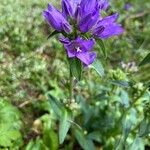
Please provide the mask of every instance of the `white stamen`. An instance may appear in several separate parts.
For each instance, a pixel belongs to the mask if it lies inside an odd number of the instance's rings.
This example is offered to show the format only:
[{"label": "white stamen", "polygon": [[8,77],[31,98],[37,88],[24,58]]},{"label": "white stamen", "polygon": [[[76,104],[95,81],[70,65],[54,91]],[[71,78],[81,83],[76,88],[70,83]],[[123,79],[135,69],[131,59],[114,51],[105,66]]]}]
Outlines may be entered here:
[{"label": "white stamen", "polygon": [[79,48],[81,47],[78,47],[76,48],[77,52],[81,52],[83,51]]}]

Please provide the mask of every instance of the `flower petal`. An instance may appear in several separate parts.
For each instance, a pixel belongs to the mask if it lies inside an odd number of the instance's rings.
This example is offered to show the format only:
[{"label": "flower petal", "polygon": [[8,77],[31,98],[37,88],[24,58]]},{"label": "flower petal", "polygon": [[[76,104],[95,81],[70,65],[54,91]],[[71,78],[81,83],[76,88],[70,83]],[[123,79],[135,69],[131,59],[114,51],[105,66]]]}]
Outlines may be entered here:
[{"label": "flower petal", "polygon": [[83,40],[83,43],[82,43],[84,47],[86,50],[87,51],[88,51],[92,50],[95,44],[95,40],[94,39],[91,39],[87,40]]},{"label": "flower petal", "polygon": [[67,54],[69,58],[76,57],[81,58],[82,56],[82,54],[86,54],[85,60],[83,57],[83,60],[86,65],[87,64],[86,61],[87,60],[88,62],[92,62],[94,54],[93,56],[92,54],[94,53],[89,51],[93,50],[92,49],[95,43],[94,39],[85,40],[79,37],[78,37],[74,40],[71,41],[67,38],[62,37],[60,38],[60,42],[62,42],[63,43],[66,50]]},{"label": "flower petal", "polygon": [[75,19],[77,23],[77,25],[80,21],[82,13],[80,5],[78,5],[75,11],[74,16]]},{"label": "flower petal", "polygon": [[55,30],[60,31],[71,32],[71,27],[70,25],[64,17],[56,8],[49,4],[48,5],[48,9],[43,11],[43,15],[46,21],[47,21],[49,25],[53,27]]},{"label": "flower petal", "polygon": [[45,10],[44,12],[43,10],[43,15],[45,19],[48,23],[48,24],[58,31],[61,31],[62,30],[61,25],[61,23],[57,21],[49,11]]},{"label": "flower petal", "polygon": [[104,18],[99,20],[96,25],[97,27],[100,26],[105,26],[113,23],[116,22],[117,18],[118,20],[119,15],[120,14],[116,13],[110,16],[108,16]]},{"label": "flower petal", "polygon": [[107,9],[109,5],[108,0],[99,0],[99,9],[103,10],[107,10]]},{"label": "flower petal", "polygon": [[94,52],[85,52],[83,53],[78,53],[76,57],[79,59],[87,66],[93,63],[96,57],[96,53]]},{"label": "flower petal", "polygon": [[76,53],[66,48],[66,51],[69,58],[71,58],[76,57]]},{"label": "flower petal", "polygon": [[86,52],[92,50],[95,44],[95,40],[93,38],[86,40],[79,37],[78,36],[76,40],[74,40],[74,44],[78,45],[82,51],[82,52]]},{"label": "flower petal", "polygon": [[72,30],[71,26],[67,23],[62,23],[62,28],[66,33],[70,33]]},{"label": "flower petal", "polygon": [[69,58],[75,57],[77,52],[76,52],[75,48],[74,41],[72,41],[68,42],[67,39],[62,42],[65,42],[64,46],[66,50],[67,54]]},{"label": "flower petal", "polygon": [[124,31],[124,29],[120,26],[122,25],[117,24],[113,24],[110,26],[105,27],[104,31],[98,36],[99,38],[106,39],[111,37],[114,36],[122,34]]},{"label": "flower petal", "polygon": [[96,7],[97,3],[98,5],[97,0],[82,0],[80,6],[81,4],[81,8],[83,12],[83,14],[84,16],[92,12],[93,12]]},{"label": "flower petal", "polygon": [[73,11],[72,4],[70,0],[62,0],[62,11],[63,15],[67,18],[68,16],[72,17],[73,15]]},{"label": "flower petal", "polygon": [[96,36],[98,36],[104,31],[105,27],[104,26],[100,26],[98,27],[93,30],[93,34]]},{"label": "flower petal", "polygon": [[72,0],[74,13],[76,11],[77,7],[81,2],[81,0]]},{"label": "flower petal", "polygon": [[60,38],[59,36],[59,41],[63,44],[69,44],[70,40],[69,39],[62,36]]},{"label": "flower petal", "polygon": [[88,32],[96,23],[99,17],[99,13],[96,9],[95,11],[89,14],[80,21],[79,27],[81,32]]},{"label": "flower petal", "polygon": [[123,33],[124,29],[120,26],[122,25],[116,23],[117,18],[118,20],[118,15],[117,13],[112,15],[99,20],[92,30],[92,33],[96,36],[100,38],[105,39],[113,36],[118,35],[122,33]]}]

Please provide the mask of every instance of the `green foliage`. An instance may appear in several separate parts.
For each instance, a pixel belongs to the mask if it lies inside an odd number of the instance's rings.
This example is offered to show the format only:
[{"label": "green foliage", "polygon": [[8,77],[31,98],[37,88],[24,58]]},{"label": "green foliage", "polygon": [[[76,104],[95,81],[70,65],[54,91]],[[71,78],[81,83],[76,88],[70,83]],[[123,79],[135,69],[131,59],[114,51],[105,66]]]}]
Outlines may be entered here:
[{"label": "green foliage", "polygon": [[89,138],[85,135],[84,134],[81,130],[77,130],[76,128],[75,133],[75,135],[79,143],[83,149],[88,150],[95,150],[94,145],[91,139],[87,139]]},{"label": "green foliage", "polygon": [[21,115],[17,109],[8,102],[5,100],[1,99],[0,102],[0,146],[5,148],[6,147],[13,147],[15,144],[19,149],[19,147],[22,143],[22,137],[20,131],[21,125],[21,121],[20,119]]},{"label": "green foliage", "polygon": [[59,102],[59,101],[49,94],[48,93],[49,101],[53,110],[58,117],[59,121],[60,121],[59,130],[59,142],[61,145],[64,141],[67,133],[71,125],[72,118],[72,114],[71,111],[64,107],[62,103]]},{"label": "green foliage", "polygon": [[23,52],[27,52],[31,50],[34,50],[41,46],[44,41],[43,31],[41,29],[39,32],[40,27],[42,27],[42,23],[43,19],[41,15],[42,13],[42,6],[44,6],[43,2],[41,1],[38,2],[34,0],[34,1],[27,0],[23,1],[17,0],[7,0],[5,1],[1,1],[0,10],[1,17],[0,20],[0,27],[1,25],[0,34],[0,43],[1,47],[0,49],[3,49],[16,52],[16,54]]},{"label": "green foliage", "polygon": [[0,141],[0,145],[3,147],[9,147],[13,145],[13,143],[19,139],[20,141],[21,136],[20,132],[17,130],[13,128],[11,124],[0,124],[0,138],[1,136]]},{"label": "green foliage", "polygon": [[102,65],[100,61],[96,60],[95,62],[91,64],[91,68],[95,69],[96,72],[102,77],[105,75],[103,66]]},{"label": "green foliage", "polygon": [[75,77],[76,77],[76,79],[80,80],[81,79],[82,71],[82,66],[81,62],[77,59],[76,58],[74,59],[69,59],[70,71],[72,76]]},{"label": "green foliage", "polygon": [[141,61],[140,66],[148,64],[150,64],[150,53]]},{"label": "green foliage", "polygon": [[142,139],[140,137],[136,137],[134,141],[134,142],[129,149],[130,150],[144,150],[144,145]]},{"label": "green foliage", "polygon": [[52,108],[56,115],[60,118],[62,115],[62,111],[63,107],[62,103],[60,103],[57,99],[52,96],[53,95],[48,94],[48,99]]},{"label": "green foliage", "polygon": [[61,145],[64,141],[68,131],[71,125],[71,123],[70,123],[72,119],[72,115],[70,111],[64,110],[63,111],[60,119],[59,134],[59,140]]},{"label": "green foliage", "polygon": [[[149,72],[150,68],[149,62],[150,38],[149,17],[150,2],[146,0],[141,1],[137,0],[129,0],[133,7],[129,11],[124,10],[125,1],[115,0],[111,0],[111,7],[108,11],[108,15],[118,11],[120,14],[119,20],[125,29],[124,34],[119,37],[111,38],[105,41],[97,41],[96,49],[98,58],[88,69],[83,67],[81,63],[75,59],[71,59],[69,65],[65,52],[61,44],[53,37],[47,40],[49,34],[54,35],[56,32],[49,31],[49,27],[44,22],[42,15],[42,11],[46,6],[49,1],[25,0],[0,0],[0,76],[0,149],[9,149],[15,150],[19,149],[32,150],[50,150],[66,149],[64,150],[79,149],[92,150],[97,149],[110,150],[115,149],[124,150],[143,150],[150,147],[150,94],[149,90],[150,76]],[[73,85],[74,99],[68,101],[70,87],[68,82],[70,73],[69,66],[71,66],[71,75],[76,78],[72,83]],[[59,7],[57,2],[50,1]],[[138,66],[140,64],[144,65]]]},{"label": "green foliage", "polygon": [[100,49],[103,53],[106,58],[107,58],[107,54],[106,49],[104,43],[101,39],[96,39],[97,44],[99,45]]},{"label": "green foliage", "polygon": [[52,130],[46,130],[42,133],[44,134],[43,139],[37,138],[35,141],[33,140],[32,139],[26,147],[25,150],[42,150],[40,149],[47,150],[51,149],[53,150],[57,150],[58,148],[58,139],[56,133]]}]

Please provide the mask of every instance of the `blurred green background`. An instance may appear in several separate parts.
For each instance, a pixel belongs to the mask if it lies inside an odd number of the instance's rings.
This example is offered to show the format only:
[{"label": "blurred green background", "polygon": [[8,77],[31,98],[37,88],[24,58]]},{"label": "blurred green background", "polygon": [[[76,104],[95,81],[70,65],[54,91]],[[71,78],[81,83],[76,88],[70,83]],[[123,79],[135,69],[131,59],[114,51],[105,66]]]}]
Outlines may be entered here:
[{"label": "blurred green background", "polygon": [[[58,138],[58,119],[52,110],[45,94],[49,93],[64,103],[68,95],[67,85],[69,75],[67,59],[63,47],[56,38],[46,39],[52,30],[46,23],[42,16],[42,12],[47,6],[48,2],[60,8],[60,1],[36,0],[0,0],[0,150],[15,150],[19,149],[32,150],[55,150],[59,149],[70,150],[72,149],[77,150],[84,149],[88,150],[97,149],[99,150],[104,149],[108,150],[117,149],[132,149],[137,150],[150,149],[150,95],[148,87],[150,82],[150,65],[138,66],[141,61],[150,51],[150,0],[121,0],[111,0],[110,8],[107,13],[119,12],[120,16],[118,21],[122,24],[125,29],[125,33],[121,36],[112,38],[104,41],[108,56],[106,60],[102,52],[98,53],[98,58],[102,62],[106,75],[102,78],[95,73],[92,69],[85,69],[83,75],[82,80],[76,84],[75,91],[76,102],[69,106],[72,110],[75,116],[73,127],[69,132],[64,143],[60,145]],[[124,9],[125,3],[129,3],[133,6],[128,10]],[[131,83],[130,87],[124,85],[126,82]],[[100,48],[96,45],[95,50],[98,52]],[[81,130],[73,129],[80,125]],[[115,81],[124,81],[122,84]]]}]

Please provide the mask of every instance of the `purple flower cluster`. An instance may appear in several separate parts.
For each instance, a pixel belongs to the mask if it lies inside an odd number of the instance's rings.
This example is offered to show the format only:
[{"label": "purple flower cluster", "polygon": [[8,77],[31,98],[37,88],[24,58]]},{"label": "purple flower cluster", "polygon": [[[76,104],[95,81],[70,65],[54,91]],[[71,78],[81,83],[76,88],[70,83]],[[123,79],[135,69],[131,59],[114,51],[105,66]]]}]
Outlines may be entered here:
[{"label": "purple flower cluster", "polygon": [[[104,17],[102,17],[101,12],[106,10],[107,9],[109,5],[107,0],[62,0],[62,10],[61,12],[51,5],[49,3],[47,9],[43,11],[43,15],[46,20],[51,27],[63,34],[63,37],[60,38],[60,41],[63,43],[69,58],[76,58],[80,59],[83,63],[83,64],[88,66],[89,65],[94,61],[96,57],[96,53],[92,51],[93,48],[95,44],[95,42],[94,38],[106,39],[111,37],[117,35],[121,34],[124,31],[120,24],[116,22],[118,18],[118,14],[114,14],[110,16]],[[89,38],[90,39],[84,38],[87,33]]]}]

